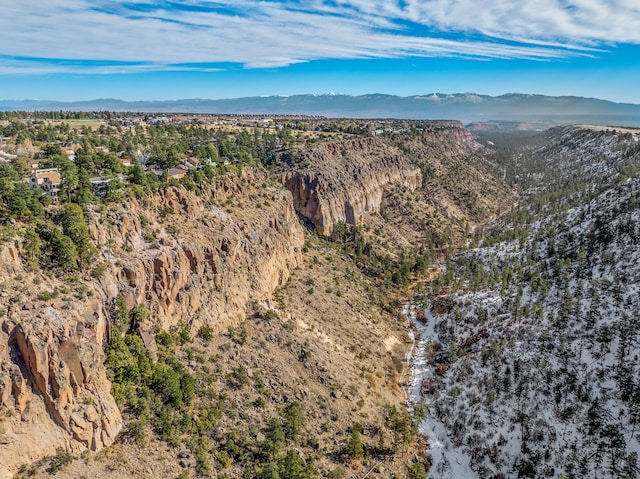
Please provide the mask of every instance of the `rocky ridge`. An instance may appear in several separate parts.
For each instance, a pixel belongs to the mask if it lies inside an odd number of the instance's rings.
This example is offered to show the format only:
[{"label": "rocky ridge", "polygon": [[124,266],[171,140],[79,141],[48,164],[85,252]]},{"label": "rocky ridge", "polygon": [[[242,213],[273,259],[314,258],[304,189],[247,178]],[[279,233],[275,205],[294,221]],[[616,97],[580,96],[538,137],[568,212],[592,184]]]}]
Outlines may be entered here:
[{"label": "rocky ridge", "polygon": [[[416,247],[431,236],[433,221],[445,222],[455,229],[467,223],[471,226],[498,215],[511,205],[512,192],[497,180],[495,166],[485,158],[488,152],[459,121],[434,121],[423,123],[421,128],[415,131],[400,132],[387,136],[324,143],[307,150],[289,151],[280,155],[279,180],[292,192],[295,210],[316,232],[330,237],[340,222],[353,225],[376,223],[376,215],[388,209],[392,216],[383,214],[385,222],[414,222],[400,227],[398,233]],[[404,206],[398,207],[390,192],[402,192]]]},{"label": "rocky ridge", "polygon": [[266,301],[274,289],[286,283],[290,272],[301,261],[300,250],[304,242],[303,232],[291,203],[291,195],[276,184],[269,182],[266,174],[246,169],[240,179],[224,177],[209,189],[197,195],[178,188],[170,189],[151,205],[134,200],[108,213],[105,219],[95,216],[90,223],[90,231],[107,257],[112,249],[122,267],[115,266],[100,282],[110,298],[122,293],[129,306],[144,303],[151,303],[160,326],[168,330],[183,320],[193,332],[206,323],[217,332],[244,319],[249,301]]}]

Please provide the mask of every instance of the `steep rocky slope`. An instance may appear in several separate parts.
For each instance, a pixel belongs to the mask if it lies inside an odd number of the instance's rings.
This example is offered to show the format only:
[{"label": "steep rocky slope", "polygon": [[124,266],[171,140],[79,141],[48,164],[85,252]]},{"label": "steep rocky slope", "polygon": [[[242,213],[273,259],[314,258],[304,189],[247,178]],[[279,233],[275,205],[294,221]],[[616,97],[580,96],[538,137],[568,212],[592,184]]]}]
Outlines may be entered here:
[{"label": "steep rocky slope", "polygon": [[[357,270],[334,244],[310,236],[305,244],[301,266],[293,270],[286,285],[276,291],[273,300],[258,304],[254,312],[238,325],[205,341],[197,336],[181,347],[178,353],[195,376],[197,389],[207,391],[194,403],[194,413],[202,417],[213,407],[223,412],[218,422],[202,433],[215,444],[215,467],[219,476],[238,477],[260,477],[260,470],[254,466],[269,438],[265,430],[272,419],[281,417],[291,403],[300,405],[304,418],[300,433],[291,444],[306,461],[312,461],[320,472],[319,477],[365,475],[372,478],[403,477],[415,458],[413,452],[421,449],[407,447],[410,452],[394,455],[392,448],[397,439],[386,425],[386,412],[389,407],[405,405],[405,355],[409,346],[404,319],[381,308],[385,304],[372,281]],[[83,476],[116,479],[123,477],[176,477],[182,472],[193,471],[198,456],[183,446],[168,448],[149,434],[144,446],[125,434],[123,439],[101,453],[90,453],[55,475],[61,479],[70,479]],[[367,453],[365,458],[351,462],[345,451],[353,427],[358,424],[363,426],[362,442]],[[36,478],[48,478],[46,462],[37,468]],[[234,454],[230,463],[221,463],[227,453]]]},{"label": "steep rocky slope", "polygon": [[105,376],[103,346],[113,319],[113,303],[116,296],[122,295],[130,307],[147,303],[160,327],[171,330],[180,320],[195,332],[203,323],[218,331],[244,320],[249,301],[263,301],[286,282],[290,270],[300,264],[303,233],[291,205],[290,194],[277,185],[269,186],[265,174],[246,170],[242,178],[226,177],[199,194],[171,188],[164,193],[144,200],[130,199],[123,205],[95,211],[90,215],[89,228],[95,243],[103,252],[104,264],[99,278],[44,275],[22,265],[20,242],[2,247],[2,295],[8,308],[3,312],[1,340],[0,398],[2,402],[1,461],[5,478],[20,465],[55,451],[59,446],[75,452],[85,448],[96,450],[112,443],[122,426],[120,413],[110,393],[110,385]]},{"label": "steep rocky slope", "polygon": [[[284,418],[292,406],[304,411],[304,427],[285,444],[324,474],[366,474],[371,477],[403,476],[417,458],[399,453],[411,449],[408,417],[404,412],[404,359],[408,346],[404,324],[393,307],[400,303],[367,268],[355,263],[340,240],[331,243],[303,230],[298,215],[322,235],[333,235],[343,222],[362,226],[371,251],[378,247],[380,256],[433,248],[434,259],[445,246],[460,245],[471,226],[505,210],[512,198],[509,190],[493,177],[492,166],[483,159],[484,149],[456,122],[437,122],[415,132],[315,145],[308,150],[283,153],[276,174],[248,168],[216,179],[209,186],[172,186],[153,196],[131,196],[119,204],[89,205],[85,213],[92,242],[98,250],[96,264],[74,276],[29,269],[20,239],[25,232],[18,223],[18,240],[1,248],[3,277],[2,294],[8,305],[2,315],[0,440],[10,446],[0,450],[5,475],[32,460],[68,447],[73,454],[85,448],[96,450],[111,443],[123,424],[105,376],[103,347],[118,320],[117,297],[128,311],[145,304],[151,315],[130,328],[122,354],[141,346],[139,358],[162,356],[194,380],[191,408],[178,411],[181,433],[161,435],[178,449],[163,457],[146,453],[143,439],[159,426],[135,419],[155,398],[131,396],[124,411],[126,432],[119,440],[137,442],[130,453],[120,443],[114,450],[123,452],[117,465],[110,452],[92,456],[101,464],[74,464],[69,477],[84,475],[119,477],[134,469],[139,477],[157,477],[214,467],[233,477],[266,471],[269,460],[278,462],[265,437],[272,419]],[[345,452],[352,432],[360,427],[366,458],[352,461]],[[136,454],[154,458],[144,470],[136,461]],[[28,456],[18,452],[33,437]],[[156,451],[166,450],[152,439]]]},{"label": "steep rocky slope", "polygon": [[[108,321],[99,292],[84,285],[64,286],[57,280],[24,270],[18,255],[19,249],[13,245],[3,247],[2,256],[14,259],[2,263],[3,278],[1,294],[5,307],[0,336],[0,407],[2,412],[0,418],[0,477],[8,477],[18,466],[55,451],[57,447],[67,447],[75,452],[86,448],[97,450],[112,443],[122,426],[120,413],[110,393],[110,384],[105,377],[103,345]],[[67,293],[57,300],[45,292],[54,285]]]},{"label": "steep rocky slope", "polygon": [[[329,236],[335,232],[335,226],[340,223],[355,225],[367,224],[375,228],[382,225],[395,226],[386,239],[395,243],[408,241],[413,248],[432,242],[432,234],[450,236],[455,234],[457,241],[462,238],[465,229],[499,214],[511,206],[512,192],[497,180],[495,166],[484,158],[488,153],[459,122],[441,121],[437,122],[423,122],[412,133],[402,132],[380,137],[320,144],[308,150],[287,152],[279,158],[280,179],[293,194],[295,210],[321,234]],[[385,221],[381,222],[375,219],[381,212]],[[448,241],[441,237],[441,245]],[[442,235],[448,227],[449,233]]]},{"label": "steep rocky slope", "polygon": [[397,185],[386,190],[379,215],[369,215],[365,222],[382,237],[377,243],[399,244],[399,239],[408,246],[402,244],[402,248],[442,251],[464,246],[472,229],[503,214],[513,206],[516,200],[513,190],[501,181],[497,165],[487,159],[492,153],[474,140],[470,133],[459,122],[434,122],[430,127],[426,126],[420,134],[398,136],[392,139],[410,160],[422,170],[423,183],[415,192]]},{"label": "steep rocky slope", "polygon": [[244,319],[248,302],[266,300],[276,288],[285,284],[290,270],[299,264],[301,247],[304,241],[303,232],[291,203],[291,196],[262,172],[245,169],[240,179],[227,176],[198,194],[177,188],[171,189],[156,199],[139,201],[134,199],[103,214],[95,214],[90,221],[90,231],[112,265],[99,283],[111,298],[121,293],[130,306],[147,302],[153,309],[161,326],[168,330],[180,320],[188,324],[193,332],[206,323],[217,332]]},{"label": "steep rocky slope", "polygon": [[476,477],[579,477],[634,478],[638,476],[640,389],[638,382],[638,265],[640,261],[637,196],[640,189],[638,135],[572,127],[552,130],[530,148],[523,148],[504,164],[526,199],[505,221],[495,225],[483,239],[483,246],[453,258],[426,298],[426,323],[419,328],[426,337],[421,355],[421,390],[433,414],[445,430],[441,439],[450,445],[433,469],[442,478],[454,473],[456,464],[467,462]]},{"label": "steep rocky slope", "polygon": [[333,143],[322,144],[309,151],[300,151],[287,153],[300,162],[293,171],[282,173],[281,180],[292,193],[296,210],[302,217],[312,223],[316,231],[328,237],[333,233],[335,225],[340,222],[351,224],[361,223],[365,212],[379,211],[384,188],[388,185],[399,184],[414,190],[422,184],[422,177],[419,169],[414,165],[396,148],[379,139],[368,138]]}]

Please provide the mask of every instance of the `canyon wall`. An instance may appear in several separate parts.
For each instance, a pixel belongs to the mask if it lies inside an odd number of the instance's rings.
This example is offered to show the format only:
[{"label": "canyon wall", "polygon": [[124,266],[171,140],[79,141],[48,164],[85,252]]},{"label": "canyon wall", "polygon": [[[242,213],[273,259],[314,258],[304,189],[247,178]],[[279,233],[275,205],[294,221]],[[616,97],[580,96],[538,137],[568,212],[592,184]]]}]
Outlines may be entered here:
[{"label": "canyon wall", "polygon": [[292,193],[295,208],[299,215],[312,224],[317,233],[327,236],[331,235],[337,223],[359,224],[365,213],[378,211],[381,205],[384,187],[391,184],[402,184],[413,191],[422,185],[422,176],[419,168],[412,164],[404,154],[396,147],[376,138],[367,138],[322,144],[308,151],[292,153],[298,157],[299,162],[294,170],[283,172],[280,177],[281,181]]},{"label": "canyon wall", "polygon": [[60,447],[76,452],[86,449],[97,450],[112,443],[122,426],[122,419],[111,393],[104,366],[104,345],[110,330],[116,295],[122,295],[130,308],[143,303],[150,307],[153,322],[169,331],[182,321],[195,333],[200,326],[207,324],[216,332],[243,321],[251,303],[268,301],[275,289],[287,282],[290,270],[300,264],[304,233],[292,205],[291,194],[261,172],[246,169],[240,177],[225,176],[203,190],[189,191],[183,188],[169,188],[161,194],[141,199],[129,198],[120,205],[93,208],[88,214],[89,230],[98,251],[99,274],[56,275],[30,269],[22,262],[20,240],[0,246],[0,267],[3,280],[0,295],[3,307],[0,318],[0,479],[11,477],[21,465],[54,453]]},{"label": "canyon wall", "polygon": [[217,331],[244,320],[249,301],[266,301],[276,288],[285,284],[290,270],[299,265],[305,235],[292,206],[291,195],[277,184],[272,184],[265,173],[245,169],[242,178],[225,177],[209,188],[197,194],[178,188],[170,189],[152,204],[134,199],[109,212],[106,218],[97,215],[91,219],[90,232],[107,257],[110,249],[114,252],[109,271],[99,282],[110,298],[122,293],[129,306],[146,303],[150,305],[160,325],[168,330],[183,320],[194,332],[205,323]]},{"label": "canyon wall", "polygon": [[1,296],[4,307],[0,335],[0,478],[12,477],[18,466],[55,453],[60,446],[76,453],[84,449],[97,450],[112,443],[122,426],[122,419],[117,406],[110,393],[110,384],[105,376],[103,344],[108,321],[103,304],[105,299],[99,290],[90,289],[85,285],[80,294],[57,297],[47,293],[54,284],[62,291],[71,291],[58,280],[26,270],[19,259],[20,243],[2,247],[0,256],[19,260],[0,263],[3,275]]}]

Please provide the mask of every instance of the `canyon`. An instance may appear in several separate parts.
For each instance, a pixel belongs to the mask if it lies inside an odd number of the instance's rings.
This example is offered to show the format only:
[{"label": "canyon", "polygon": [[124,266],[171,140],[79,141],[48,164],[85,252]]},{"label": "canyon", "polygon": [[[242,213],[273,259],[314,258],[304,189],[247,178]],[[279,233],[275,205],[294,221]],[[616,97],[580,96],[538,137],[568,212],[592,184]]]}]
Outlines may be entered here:
[{"label": "canyon", "polygon": [[[104,364],[104,350],[114,327],[116,298],[123,300],[129,310],[144,304],[151,313],[136,327],[147,349],[157,351],[154,336],[159,331],[195,335],[206,326],[225,355],[229,348],[223,342],[237,327],[252,328],[259,337],[271,338],[279,348],[262,347],[269,355],[260,359],[242,342],[223,369],[250,359],[252,371],[278,363],[285,372],[312,351],[325,374],[316,377],[313,369],[293,369],[288,373],[302,378],[300,389],[291,390],[310,414],[309,422],[324,440],[349,434],[348,407],[354,397],[362,396],[362,420],[371,422],[385,404],[404,408],[402,361],[406,352],[406,326],[389,304],[378,280],[362,276],[352,264],[306,230],[304,224],[323,238],[334,236],[338,225],[365,226],[376,223],[378,234],[368,233],[367,242],[391,250],[415,251],[426,242],[425,225],[442,236],[442,224],[449,227],[453,243],[464,238],[464,230],[503,212],[510,204],[510,191],[495,178],[482,148],[458,122],[433,122],[427,131],[384,138],[363,138],[322,143],[280,154],[276,168],[247,167],[192,189],[171,185],[152,195],[130,195],[120,203],[88,205],[84,212],[90,238],[97,251],[96,265],[75,274],[57,274],[27,264],[23,232],[0,247],[3,310],[0,338],[0,401],[3,409],[0,439],[0,477],[10,477],[22,466],[60,450],[97,451],[112,444],[126,425],[111,392]],[[322,412],[310,400],[314,397],[333,397],[342,417],[334,434],[320,429]],[[274,333],[267,321],[246,326],[249,317],[265,318],[275,310],[290,333]],[[359,360],[369,365],[371,356],[379,358],[359,374],[344,371]],[[360,286],[336,296],[337,286],[356,277]],[[276,392],[288,390],[290,380],[280,379],[271,384]],[[292,334],[289,341],[302,346],[283,346],[279,334]],[[310,396],[310,377],[319,389]],[[361,345],[361,337],[369,337],[373,345]],[[297,360],[283,362],[291,353]],[[337,275],[339,264],[345,278]]]}]

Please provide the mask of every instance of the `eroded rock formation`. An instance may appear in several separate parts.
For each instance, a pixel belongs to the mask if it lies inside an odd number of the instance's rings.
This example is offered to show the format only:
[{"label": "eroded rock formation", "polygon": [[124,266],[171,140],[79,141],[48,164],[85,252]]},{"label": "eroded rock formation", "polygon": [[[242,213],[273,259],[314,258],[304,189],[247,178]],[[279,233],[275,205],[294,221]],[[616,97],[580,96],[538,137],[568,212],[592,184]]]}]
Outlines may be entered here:
[{"label": "eroded rock formation", "polygon": [[110,384],[106,377],[102,344],[107,320],[104,315],[101,302],[97,297],[84,301],[67,301],[49,300],[48,303],[26,301],[22,304],[15,297],[10,299],[0,335],[0,405],[2,412],[0,419],[0,477],[11,477],[17,466],[55,452],[59,446],[74,451],[85,449],[97,450],[112,443],[123,425],[121,415],[110,393]]},{"label": "eroded rock formation", "polygon": [[277,185],[267,186],[267,175],[247,169],[242,179],[223,178],[211,188],[198,194],[181,189],[170,189],[152,205],[145,205],[134,199],[120,209],[110,212],[106,220],[110,227],[104,228],[95,217],[90,226],[91,234],[107,255],[114,250],[109,272],[99,282],[110,298],[122,293],[129,306],[144,303],[149,305],[163,328],[169,329],[180,321],[187,323],[194,332],[205,323],[217,331],[245,319],[247,304],[251,301],[263,301],[269,298],[276,288],[285,284],[291,269],[299,265],[304,238],[303,230],[293,208],[290,193]]},{"label": "eroded rock formation", "polygon": [[413,190],[421,186],[422,176],[419,168],[412,164],[406,156],[397,148],[375,137],[322,144],[309,151],[292,153],[300,158],[295,170],[282,173],[281,180],[293,195],[294,206],[298,214],[313,224],[314,229],[322,235],[330,236],[336,224],[342,222],[353,224],[359,223],[366,212],[378,211],[381,205],[384,188],[390,184],[401,184]]},{"label": "eroded rock formation", "polygon": [[89,231],[98,249],[99,279],[86,275],[77,278],[48,276],[25,267],[21,259],[20,241],[0,248],[0,269],[3,282],[0,297],[7,306],[0,316],[0,477],[10,477],[20,465],[54,453],[59,446],[78,452],[83,449],[97,450],[112,443],[122,426],[122,419],[111,393],[104,365],[104,345],[109,333],[115,296],[121,294],[130,307],[145,303],[153,313],[154,321],[169,330],[182,320],[195,331],[205,323],[218,331],[245,318],[249,303],[268,300],[275,289],[287,281],[290,270],[299,264],[304,240],[303,230],[292,206],[291,194],[262,173],[246,169],[240,177],[223,177],[209,188],[196,193],[174,187],[150,198],[128,200],[122,205],[94,211],[89,214]]}]

